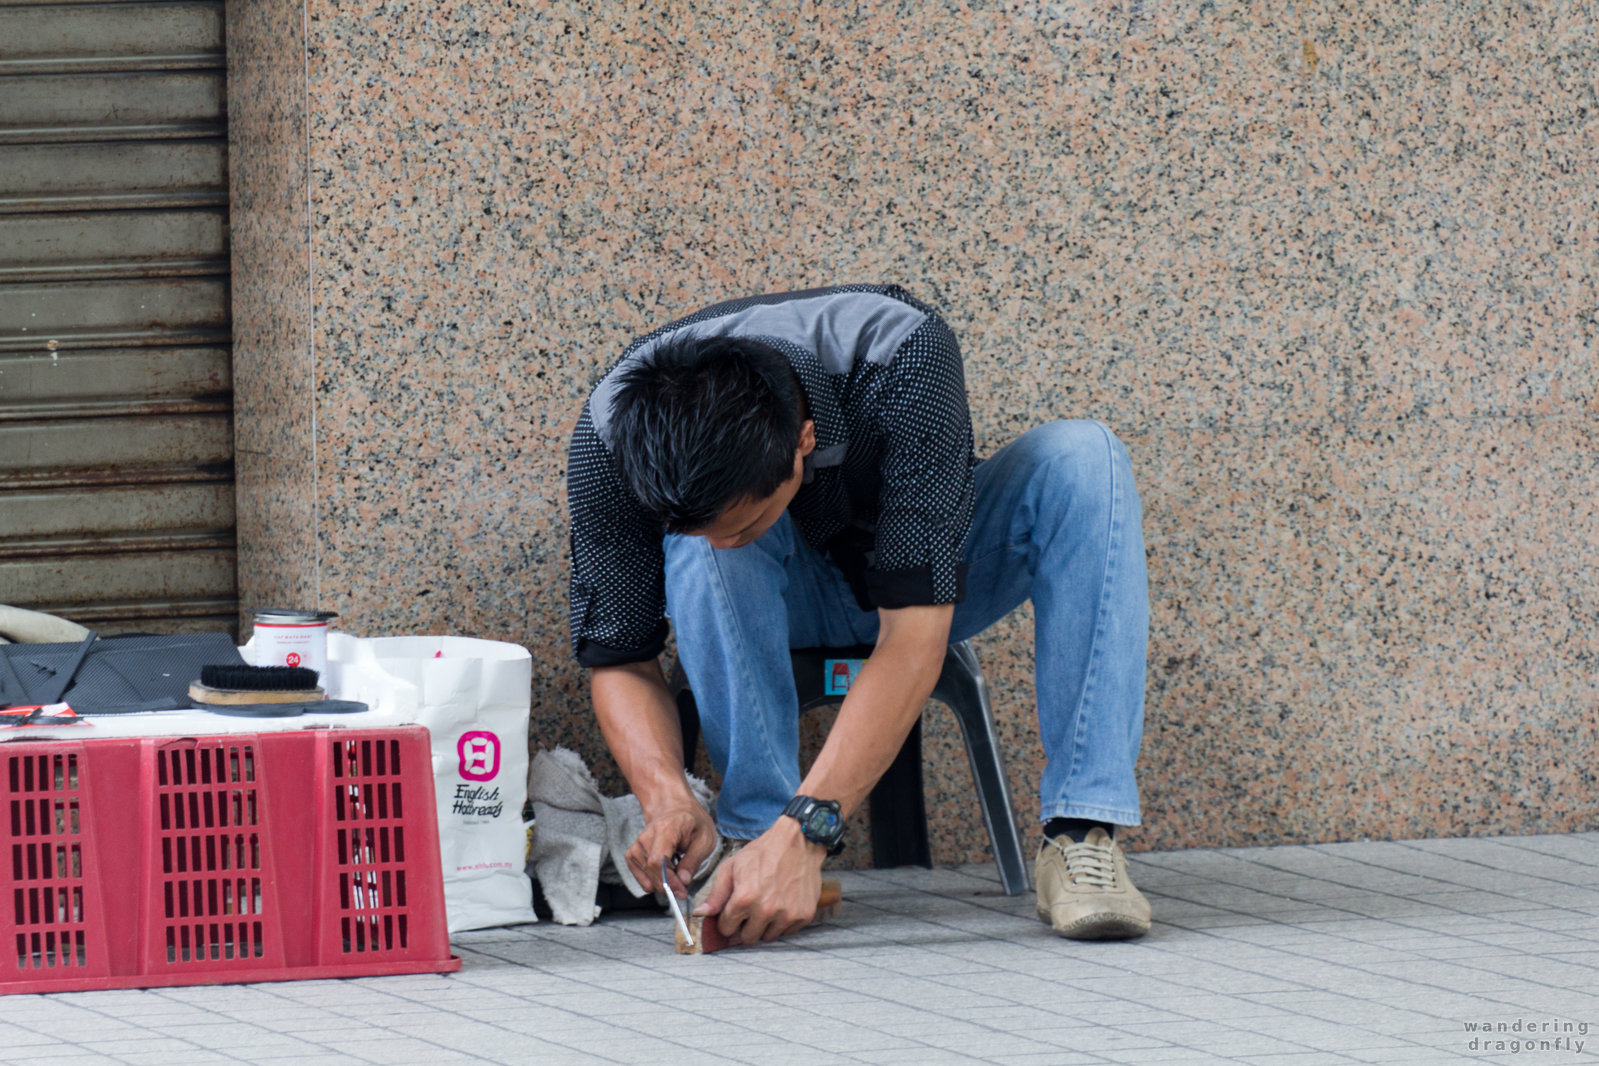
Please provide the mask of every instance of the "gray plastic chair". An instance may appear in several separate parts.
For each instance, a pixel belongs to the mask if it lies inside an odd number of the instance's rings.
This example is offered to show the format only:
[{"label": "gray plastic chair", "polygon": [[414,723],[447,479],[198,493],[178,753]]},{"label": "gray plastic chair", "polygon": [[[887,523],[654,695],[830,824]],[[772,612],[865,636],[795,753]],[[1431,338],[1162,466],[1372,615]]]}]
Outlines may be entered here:
[{"label": "gray plastic chair", "polygon": [[[1030,872],[1016,827],[1004,765],[995,730],[985,682],[969,642],[951,644],[931,698],[950,708],[960,725],[1002,886],[1008,895],[1016,895],[1030,887]],[[931,865],[923,790],[921,724],[918,720],[894,761],[871,793],[871,835],[874,866]],[[793,649],[790,654],[801,711],[841,701],[850,681],[873,649],[869,644],[844,648]],[[682,725],[686,761],[691,763],[699,737],[699,718],[694,698],[680,664],[674,664],[668,679]]]}]

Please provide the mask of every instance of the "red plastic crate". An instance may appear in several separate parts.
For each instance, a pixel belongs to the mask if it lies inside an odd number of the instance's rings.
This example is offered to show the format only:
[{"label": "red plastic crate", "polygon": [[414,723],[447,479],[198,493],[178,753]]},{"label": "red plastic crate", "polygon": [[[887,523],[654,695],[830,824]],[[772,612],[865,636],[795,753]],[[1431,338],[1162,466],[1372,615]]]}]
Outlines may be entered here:
[{"label": "red plastic crate", "polygon": [[320,730],[193,737],[19,741],[0,747],[0,994],[439,972],[461,968],[449,951],[427,731],[413,727],[381,730]]}]

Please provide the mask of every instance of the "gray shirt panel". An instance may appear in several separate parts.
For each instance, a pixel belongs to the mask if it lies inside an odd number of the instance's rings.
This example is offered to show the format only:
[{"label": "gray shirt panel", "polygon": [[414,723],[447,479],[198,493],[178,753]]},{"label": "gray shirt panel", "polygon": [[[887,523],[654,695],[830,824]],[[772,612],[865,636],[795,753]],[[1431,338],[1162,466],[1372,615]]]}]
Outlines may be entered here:
[{"label": "gray shirt panel", "polygon": [[837,292],[745,307],[729,314],[690,323],[646,341],[625,356],[596,387],[589,400],[594,429],[607,448],[614,446],[610,432],[612,398],[619,373],[630,367],[647,363],[662,344],[679,339],[730,336],[773,337],[793,343],[813,353],[829,374],[848,374],[858,361],[887,364],[904,341],[928,318],[926,314],[911,305],[887,295],[853,292]]}]

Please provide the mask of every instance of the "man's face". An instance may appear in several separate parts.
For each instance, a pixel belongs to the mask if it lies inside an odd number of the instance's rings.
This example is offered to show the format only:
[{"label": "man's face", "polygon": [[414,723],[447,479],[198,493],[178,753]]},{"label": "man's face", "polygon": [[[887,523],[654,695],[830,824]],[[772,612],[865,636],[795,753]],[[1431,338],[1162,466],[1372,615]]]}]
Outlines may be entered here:
[{"label": "man's face", "polygon": [[753,542],[765,534],[784,512],[802,483],[804,458],[815,449],[814,421],[804,421],[791,475],[770,496],[763,498],[746,497],[729,505],[711,524],[699,529],[686,531],[686,535],[706,538],[713,548],[722,549],[740,547]]}]

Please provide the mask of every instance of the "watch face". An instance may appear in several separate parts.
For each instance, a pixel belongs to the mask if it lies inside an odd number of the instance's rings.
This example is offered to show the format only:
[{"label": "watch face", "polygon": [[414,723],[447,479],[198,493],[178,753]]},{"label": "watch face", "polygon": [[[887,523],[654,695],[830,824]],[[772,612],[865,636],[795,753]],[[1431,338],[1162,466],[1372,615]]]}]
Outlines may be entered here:
[{"label": "watch face", "polygon": [[812,839],[832,841],[841,829],[841,819],[839,813],[829,807],[818,805],[808,816],[804,825],[805,835]]}]

